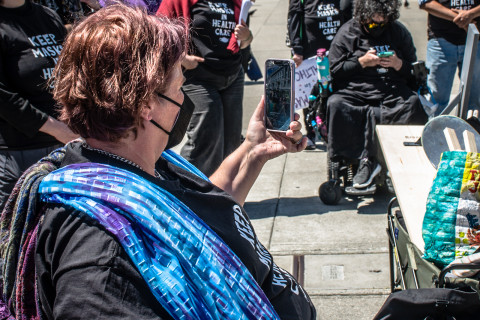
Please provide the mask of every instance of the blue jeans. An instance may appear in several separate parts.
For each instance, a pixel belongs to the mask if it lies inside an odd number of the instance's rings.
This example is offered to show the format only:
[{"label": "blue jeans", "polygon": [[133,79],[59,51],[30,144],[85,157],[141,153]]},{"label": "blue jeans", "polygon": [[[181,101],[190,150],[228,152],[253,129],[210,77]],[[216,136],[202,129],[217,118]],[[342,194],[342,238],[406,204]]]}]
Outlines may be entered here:
[{"label": "blue jeans", "polygon": [[[439,105],[436,111],[436,115],[440,114],[448,104],[450,97],[454,77],[457,70],[460,78],[465,49],[465,45],[455,45],[442,38],[429,39],[427,46],[426,66],[430,71],[428,77],[428,85],[432,92],[433,97],[435,101]],[[478,50],[473,71],[473,75],[469,104],[469,109],[480,109],[480,65],[480,50]]]},{"label": "blue jeans", "polygon": [[212,73],[201,65],[194,70],[190,70],[185,73],[186,81],[183,87],[184,91],[195,104],[195,108],[187,132],[187,141],[181,151],[181,155],[197,167],[205,174],[209,176],[217,169],[224,159],[240,145],[241,139],[243,107],[244,77],[243,67],[232,76],[222,76]]}]

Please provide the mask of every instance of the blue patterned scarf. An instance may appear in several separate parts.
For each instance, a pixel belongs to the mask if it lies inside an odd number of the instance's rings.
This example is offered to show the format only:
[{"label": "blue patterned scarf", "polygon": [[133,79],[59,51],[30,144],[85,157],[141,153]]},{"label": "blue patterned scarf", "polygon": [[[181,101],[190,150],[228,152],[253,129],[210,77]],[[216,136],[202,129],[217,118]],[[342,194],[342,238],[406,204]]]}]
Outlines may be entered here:
[{"label": "blue patterned scarf", "polygon": [[[151,291],[164,308],[176,319],[280,319],[255,280],[240,260],[213,230],[198,217],[184,204],[172,195],[149,181],[128,171],[107,165],[92,163],[83,163],[68,166],[55,171],[46,176],[40,184],[38,192],[44,202],[63,203],[85,213],[99,222],[117,238],[147,283]],[[167,152],[162,155],[169,161],[190,171],[199,174],[193,166],[172,152]]]}]

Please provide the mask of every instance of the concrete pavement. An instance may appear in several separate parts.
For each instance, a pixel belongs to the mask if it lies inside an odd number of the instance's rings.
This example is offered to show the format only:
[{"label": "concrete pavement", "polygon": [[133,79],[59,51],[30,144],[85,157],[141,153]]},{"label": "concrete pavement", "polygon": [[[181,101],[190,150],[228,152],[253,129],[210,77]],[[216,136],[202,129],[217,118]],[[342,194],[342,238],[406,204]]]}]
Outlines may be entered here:
[{"label": "concrete pavement", "polygon": [[[267,163],[249,195],[245,207],[254,225],[258,237],[274,256],[276,263],[296,275],[304,277],[304,286],[316,305],[319,319],[339,320],[348,319],[365,320],[372,319],[383,303],[389,292],[388,242],[386,234],[386,210],[388,201],[393,195],[383,192],[372,197],[358,198],[343,198],[337,206],[325,206],[318,197],[318,188],[326,179],[327,155],[323,144],[317,143],[317,150],[285,155]],[[288,0],[257,0],[252,8],[257,10],[251,19],[250,25],[254,36],[252,50],[262,70],[266,58],[290,58],[290,51],[285,45],[286,23]],[[408,27],[414,38],[419,59],[424,60],[426,48],[426,15],[413,1],[408,9],[402,8],[400,20]],[[263,92],[263,81],[251,82],[247,78],[245,90],[243,125],[245,131],[249,119]],[[299,262],[298,256],[303,256],[304,270],[297,270],[298,265],[294,263],[294,256]]]}]

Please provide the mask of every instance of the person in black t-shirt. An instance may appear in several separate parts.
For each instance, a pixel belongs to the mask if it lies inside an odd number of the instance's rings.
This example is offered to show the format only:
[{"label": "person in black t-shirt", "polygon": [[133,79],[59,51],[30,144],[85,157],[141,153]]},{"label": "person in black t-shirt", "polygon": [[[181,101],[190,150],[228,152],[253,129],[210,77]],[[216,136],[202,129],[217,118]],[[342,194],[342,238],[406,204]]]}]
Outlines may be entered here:
[{"label": "person in black t-shirt", "polygon": [[[427,83],[432,92],[434,102],[438,104],[435,114],[438,115],[443,111],[448,104],[455,74],[458,69],[459,76],[462,69],[468,25],[471,23],[477,24],[480,16],[480,0],[451,1],[449,0],[418,0],[420,8],[428,12],[428,40],[427,47],[426,66],[429,70]],[[475,64],[472,70],[473,77],[468,109],[480,109],[480,50],[477,50],[477,54],[475,60]]]},{"label": "person in black t-shirt", "polygon": [[[250,189],[267,161],[288,152],[301,152],[306,146],[299,121],[292,121],[285,135],[270,135],[263,122],[265,104],[262,98],[250,121],[245,141],[221,165],[209,179],[184,159],[166,149],[178,144],[187,130],[191,113],[182,90],[184,79],[181,66],[189,44],[188,31],[183,21],[149,15],[144,10],[113,3],[77,24],[67,37],[55,71],[54,97],[62,106],[59,117],[84,140],[74,141],[31,168],[19,192],[11,197],[2,216],[0,253],[9,260],[3,274],[5,301],[17,318],[72,319],[168,319],[186,317],[193,319],[315,319],[315,309],[308,295],[290,274],[277,266],[271,255],[259,241],[243,205]],[[12,205],[17,196],[38,206]],[[19,229],[16,221],[27,221]],[[26,301],[18,305],[12,301]]]},{"label": "person in black t-shirt", "polygon": [[186,81],[183,87],[185,92],[195,104],[195,109],[187,134],[188,139],[180,154],[208,175],[212,174],[224,159],[240,145],[242,124],[244,81],[244,73],[241,54],[239,50],[247,47],[253,39],[253,35],[244,21],[238,22],[242,0],[162,0],[156,15],[165,15],[171,17],[183,17],[192,29],[192,52],[188,54],[182,64]]},{"label": "person in black t-shirt", "polygon": [[59,17],[51,10],[26,0],[0,0],[0,183],[0,211],[2,210],[9,195],[15,183],[24,170],[54,149],[63,143],[70,141],[76,137],[62,122],[56,120],[55,103],[50,92],[51,88],[47,82],[51,76],[61,50],[66,31]]},{"label": "person in black t-shirt", "polygon": [[[293,59],[297,67],[301,64],[303,60],[316,55],[318,49],[322,48],[329,50],[331,42],[341,26],[352,17],[352,0],[290,0],[288,15],[288,31],[292,52]],[[303,109],[305,125],[308,141],[307,149],[315,149],[315,131],[311,124],[306,121],[308,109]]]},{"label": "person in black t-shirt", "polygon": [[352,0],[290,0],[288,15],[288,30],[292,51],[293,59],[297,66],[305,59],[316,55],[318,49],[323,48],[328,50],[334,37],[341,26],[352,17]]},{"label": "person in black t-shirt", "polygon": [[[330,159],[344,158],[350,160],[360,160],[359,168],[353,179],[353,188],[364,188],[369,186],[381,168],[376,159],[375,124],[423,124],[428,119],[417,95],[408,84],[414,83],[411,71],[412,67],[411,63],[416,61],[415,47],[409,31],[398,21],[400,0],[354,0],[354,17],[340,28],[331,45],[329,59],[334,93],[329,98],[327,103],[328,151]],[[382,52],[394,53],[388,57],[379,57]]]}]

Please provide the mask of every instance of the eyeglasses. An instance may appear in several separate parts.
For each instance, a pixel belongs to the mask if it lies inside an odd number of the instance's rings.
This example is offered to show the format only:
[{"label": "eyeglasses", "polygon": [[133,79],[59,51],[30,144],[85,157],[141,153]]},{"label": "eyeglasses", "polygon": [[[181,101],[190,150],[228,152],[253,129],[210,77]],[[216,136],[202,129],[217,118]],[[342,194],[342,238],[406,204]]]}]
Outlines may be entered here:
[{"label": "eyeglasses", "polygon": [[384,22],[377,22],[373,21],[371,22],[366,25],[369,30],[375,29],[379,27],[384,27],[386,23]]}]

